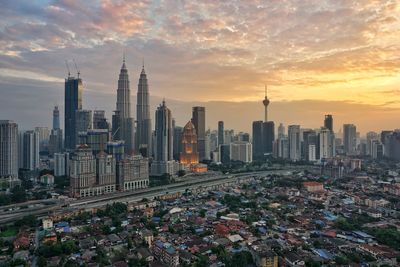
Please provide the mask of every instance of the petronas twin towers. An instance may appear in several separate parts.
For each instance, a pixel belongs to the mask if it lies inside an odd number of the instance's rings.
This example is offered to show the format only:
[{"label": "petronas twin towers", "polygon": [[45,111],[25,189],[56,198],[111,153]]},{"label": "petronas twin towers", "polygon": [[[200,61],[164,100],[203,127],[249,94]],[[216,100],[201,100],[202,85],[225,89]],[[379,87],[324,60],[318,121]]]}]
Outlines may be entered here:
[{"label": "petronas twin towers", "polygon": [[124,57],[119,76],[117,94],[117,100],[115,113],[113,116],[113,127],[112,131],[114,140],[123,140],[125,143],[125,151],[129,154],[136,152],[141,154],[146,157],[150,157],[152,149],[151,144],[152,139],[151,136],[152,131],[151,128],[151,124],[149,98],[149,91],[146,73],[143,65],[138,85],[137,98],[137,119],[136,136],[135,133],[135,128],[134,121],[131,114],[130,91],[129,78]]}]

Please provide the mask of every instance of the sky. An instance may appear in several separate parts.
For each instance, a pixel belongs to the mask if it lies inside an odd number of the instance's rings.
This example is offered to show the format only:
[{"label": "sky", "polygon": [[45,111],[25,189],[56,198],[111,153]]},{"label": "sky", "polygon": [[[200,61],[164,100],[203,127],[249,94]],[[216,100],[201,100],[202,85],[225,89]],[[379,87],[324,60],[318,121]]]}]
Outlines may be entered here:
[{"label": "sky", "polygon": [[131,82],[132,101],[135,101],[137,83],[143,60],[149,80],[153,111],[162,98],[166,99],[178,123],[182,125],[190,118],[192,105],[204,105],[207,109],[207,126],[215,129],[217,120],[226,120],[227,128],[251,132],[251,121],[263,119],[264,84],[268,85],[268,96],[270,100],[270,120],[313,128],[321,126],[324,114],[331,113],[334,117],[335,130],[339,131],[343,123],[355,123],[361,132],[398,128],[398,115],[400,111],[400,37],[400,1],[354,0],[270,0],[216,1],[212,0],[192,1],[188,0],[126,1],[101,0],[95,1],[61,0],[33,1],[1,1],[0,19],[0,119],[12,119],[19,123],[21,129],[42,125],[50,126],[52,108],[56,103],[63,110],[63,81],[67,74],[65,63],[67,59],[72,73],[76,72],[72,59],[76,61],[85,85],[84,109],[105,109],[109,118],[115,106],[117,81],[123,53],[125,53]]}]

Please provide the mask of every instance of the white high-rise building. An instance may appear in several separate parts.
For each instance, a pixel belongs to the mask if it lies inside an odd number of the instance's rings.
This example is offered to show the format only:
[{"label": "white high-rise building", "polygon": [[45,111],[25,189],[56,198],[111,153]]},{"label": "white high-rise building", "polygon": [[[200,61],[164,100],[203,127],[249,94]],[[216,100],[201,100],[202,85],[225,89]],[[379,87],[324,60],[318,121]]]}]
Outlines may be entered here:
[{"label": "white high-rise building", "polygon": [[321,128],[319,135],[319,151],[320,159],[325,159],[333,157],[336,154],[334,153],[335,147],[334,140],[334,136],[333,132],[326,128]]},{"label": "white high-rise building", "polygon": [[0,178],[18,178],[18,126],[15,122],[8,120],[0,120]]},{"label": "white high-rise building", "polygon": [[300,132],[300,126],[298,125],[289,125],[288,128],[289,149],[289,158],[294,161],[297,161],[301,159],[301,151]]},{"label": "white high-rise building", "polygon": [[68,175],[69,171],[69,153],[54,153],[54,174],[56,177],[60,176],[64,176]]},{"label": "white high-rise building", "polygon": [[311,144],[309,145],[308,146],[308,159],[306,160],[313,162],[314,160],[315,162],[317,157],[316,152],[316,146],[315,144]]},{"label": "white high-rise building", "polygon": [[250,142],[240,141],[236,141],[231,143],[230,144],[230,160],[233,161],[240,161],[245,163],[249,163],[252,162],[252,145]]},{"label": "white high-rise building", "polygon": [[378,140],[378,134],[375,132],[368,132],[366,135],[366,154],[368,155],[372,155],[372,145],[373,141]]},{"label": "white high-rise building", "polygon": [[39,151],[47,151],[48,149],[50,133],[50,131],[48,127],[35,127],[35,132],[37,132],[39,136]]}]

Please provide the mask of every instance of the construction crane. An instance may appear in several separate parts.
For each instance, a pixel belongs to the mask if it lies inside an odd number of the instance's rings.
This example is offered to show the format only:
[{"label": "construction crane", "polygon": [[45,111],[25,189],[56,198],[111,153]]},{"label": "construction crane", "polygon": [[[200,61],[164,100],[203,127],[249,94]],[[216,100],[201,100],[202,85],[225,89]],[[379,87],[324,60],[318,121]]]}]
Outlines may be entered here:
[{"label": "construction crane", "polygon": [[73,60],[73,61],[75,68],[77,72],[77,76],[79,80],[80,72],[74,59]]},{"label": "construction crane", "polygon": [[68,72],[68,79],[70,76],[70,71],[69,66],[67,60],[65,60],[65,62]]}]

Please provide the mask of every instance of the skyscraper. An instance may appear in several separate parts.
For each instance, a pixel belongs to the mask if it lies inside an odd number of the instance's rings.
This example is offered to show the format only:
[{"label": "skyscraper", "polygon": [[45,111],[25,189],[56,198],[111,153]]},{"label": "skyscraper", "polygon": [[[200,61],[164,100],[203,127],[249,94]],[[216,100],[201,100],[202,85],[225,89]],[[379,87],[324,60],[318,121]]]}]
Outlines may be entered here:
[{"label": "skyscraper", "polygon": [[332,132],[333,132],[333,119],[332,115],[328,114],[329,115],[325,115],[324,123],[324,127]]},{"label": "skyscraper", "polygon": [[289,158],[294,161],[297,161],[301,159],[301,151],[300,132],[300,126],[298,125],[289,125],[288,128],[289,149]]},{"label": "skyscraper", "polygon": [[335,154],[334,149],[335,151],[334,139],[334,135],[332,131],[329,129],[324,127],[320,129],[319,138],[319,159],[325,159],[333,157]]},{"label": "skyscraper", "polygon": [[93,113],[93,129],[109,129],[109,125],[105,116],[105,111],[103,110],[94,110]]},{"label": "skyscraper", "polygon": [[117,186],[120,191],[126,191],[149,187],[149,176],[148,159],[144,158],[140,155],[128,155],[122,160],[117,162]]},{"label": "skyscraper", "polygon": [[60,129],[60,114],[58,106],[55,106],[53,110],[53,128],[51,129]]},{"label": "skyscraper", "polygon": [[110,193],[116,191],[116,162],[115,158],[111,155],[109,155],[102,151],[102,152],[98,153],[96,157],[96,183],[98,186],[98,190],[97,194],[101,194]]},{"label": "skyscraper", "polygon": [[113,115],[113,129],[112,131],[114,140],[123,140],[125,145],[125,151],[128,153],[132,153],[134,150],[134,121],[131,116],[130,93],[129,77],[124,58],[122,66],[120,72],[118,82],[117,95],[117,99],[115,115]]},{"label": "skyscraper", "polygon": [[50,133],[50,129],[49,131],[48,127],[35,127],[35,133],[36,131],[39,137],[39,151],[48,151],[49,139]]},{"label": "skyscraper", "polygon": [[195,164],[199,162],[199,154],[197,148],[198,148],[196,131],[195,127],[191,121],[189,121],[185,126],[182,133],[182,150],[180,154],[180,163],[187,164]]},{"label": "skyscraper", "polygon": [[278,138],[281,138],[285,136],[285,128],[283,124],[281,122],[278,127]]},{"label": "skyscraper", "polygon": [[357,139],[356,126],[353,124],[344,124],[343,127],[343,140],[344,150],[346,154],[351,155],[355,155],[356,153],[356,137]]},{"label": "skyscraper", "polygon": [[174,160],[177,160],[177,162],[180,158],[180,154],[182,151],[182,136],[183,128],[179,126],[174,126],[173,129],[173,154]]},{"label": "skyscraper", "polygon": [[136,151],[140,152],[144,157],[150,157],[152,152],[152,130],[150,113],[149,94],[149,87],[146,73],[143,65],[138,84],[137,99],[137,120],[136,143]]},{"label": "skyscraper", "polygon": [[76,150],[73,155],[71,159],[70,177],[70,181],[71,195],[74,197],[82,197],[93,196],[95,195],[94,188],[96,184],[96,160],[93,154],[91,149],[86,145],[80,145]]},{"label": "skyscraper", "polygon": [[201,107],[197,106],[192,108],[192,121],[194,126],[195,126],[197,137],[198,143],[197,141],[199,156],[200,160],[204,160],[205,158],[205,107]]},{"label": "skyscraper", "polygon": [[263,124],[263,145],[264,153],[270,154],[273,150],[273,143],[275,139],[275,131],[274,122],[272,121],[265,121]]},{"label": "skyscraper", "polygon": [[75,125],[76,129],[75,131],[77,135],[75,140],[77,144],[81,144],[79,139],[79,135],[83,134],[81,133],[86,133],[87,131],[88,130],[92,128],[92,111],[88,110],[77,110],[76,113],[76,123]]},{"label": "skyscraper", "polygon": [[229,151],[230,155],[230,160],[233,161],[240,161],[245,163],[249,163],[252,162],[252,145],[250,142],[244,141],[237,141],[230,143],[230,147]]},{"label": "skyscraper", "polygon": [[317,140],[318,140],[317,136],[316,131],[312,130],[305,130],[307,131],[303,131],[303,139],[302,156],[305,160],[310,161],[315,161],[319,156],[319,151],[317,152],[316,150],[318,145],[317,144]]},{"label": "skyscraper", "polygon": [[223,121],[219,121],[218,124],[218,145],[224,144],[224,123]]},{"label": "skyscraper", "polygon": [[152,164],[151,174],[156,175],[163,175],[164,173],[173,174],[175,170],[174,171],[173,152],[173,139],[172,116],[171,111],[167,107],[164,100],[161,105],[157,108],[155,115],[155,133],[154,156],[154,161]]},{"label": "skyscraper", "polygon": [[55,106],[53,112],[53,128],[50,135],[49,140],[49,154],[52,155],[55,153],[58,153],[62,151],[63,145],[63,140],[62,131],[60,128],[60,120],[59,115],[60,117],[58,106]]},{"label": "skyscraper", "polygon": [[253,124],[253,135],[252,133],[253,139],[252,147],[253,153],[253,158],[257,158],[264,157],[265,154],[271,154],[273,151],[273,145],[275,138],[274,122],[272,121],[265,122],[261,121],[254,121]]},{"label": "skyscraper", "polygon": [[15,122],[8,120],[0,120],[0,178],[18,178],[18,126]]},{"label": "skyscraper", "polygon": [[39,133],[35,131],[31,130],[20,133],[19,140],[19,168],[20,168],[32,171],[39,169],[40,164],[39,155]]},{"label": "skyscraper", "polygon": [[253,154],[253,158],[256,159],[264,156],[263,137],[263,121],[254,121],[252,125],[252,143],[253,151],[252,149]]},{"label": "skyscraper", "polygon": [[68,150],[74,150],[76,146],[77,142],[76,123],[76,111],[82,109],[82,99],[83,85],[82,80],[78,74],[78,78],[68,76],[65,80],[65,123],[64,127],[65,135],[65,148]]}]

